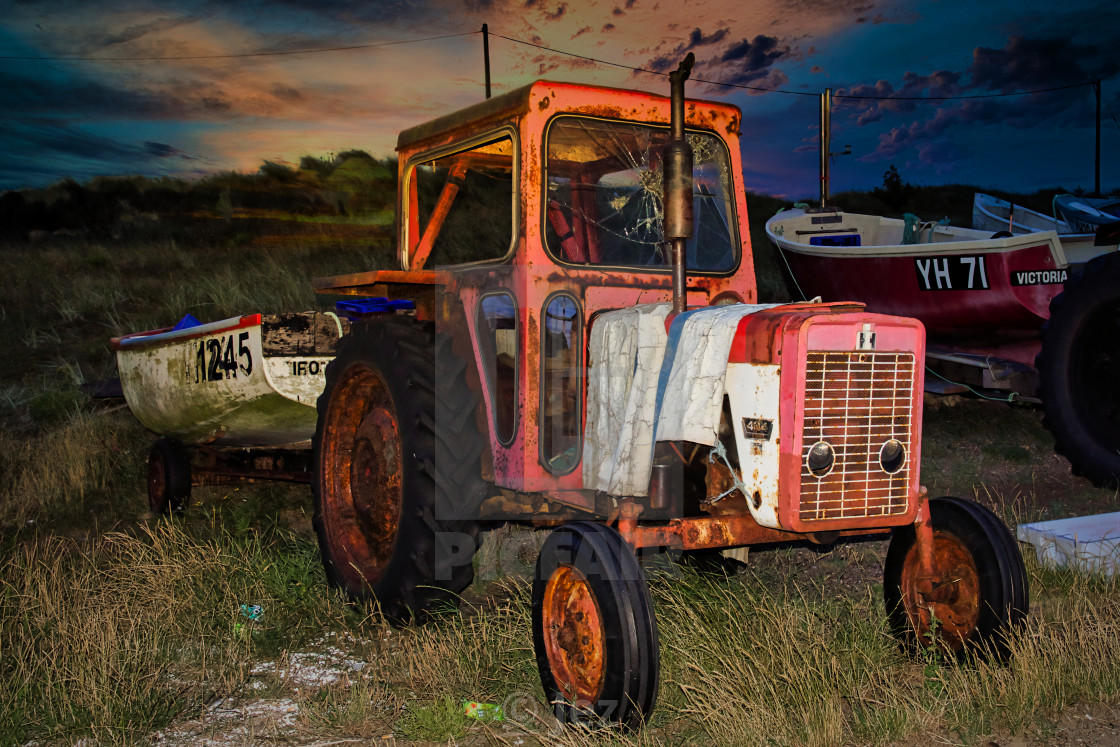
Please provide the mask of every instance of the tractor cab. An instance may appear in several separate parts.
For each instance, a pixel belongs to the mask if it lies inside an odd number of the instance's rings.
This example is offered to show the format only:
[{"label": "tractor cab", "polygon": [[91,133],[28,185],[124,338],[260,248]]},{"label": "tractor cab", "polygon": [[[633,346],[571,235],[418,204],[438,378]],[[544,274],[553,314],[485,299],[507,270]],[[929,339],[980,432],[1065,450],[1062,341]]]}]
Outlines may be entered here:
[{"label": "tractor cab", "polygon": [[[414,300],[419,318],[429,319],[464,343],[460,351],[474,359],[484,403],[493,479],[498,486],[521,492],[546,492],[565,503],[593,509],[593,497],[584,491],[580,471],[589,324],[600,312],[672,300],[672,265],[663,232],[664,194],[662,155],[670,139],[670,99],[645,93],[541,81],[400,133],[396,256],[400,269],[316,280],[317,291]],[[757,300],[741,178],[738,109],[724,104],[690,101],[686,107],[686,135],[695,155],[693,209],[697,231],[686,245],[687,305],[702,306]]]}]

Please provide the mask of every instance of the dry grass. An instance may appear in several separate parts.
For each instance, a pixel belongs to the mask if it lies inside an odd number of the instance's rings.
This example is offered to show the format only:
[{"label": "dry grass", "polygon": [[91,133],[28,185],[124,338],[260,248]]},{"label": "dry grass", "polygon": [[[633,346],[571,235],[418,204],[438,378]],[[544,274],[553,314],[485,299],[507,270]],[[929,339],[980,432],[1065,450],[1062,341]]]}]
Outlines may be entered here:
[{"label": "dry grass", "polygon": [[134,426],[124,412],[104,413],[76,410],[55,427],[33,432],[0,431],[0,473],[5,477],[0,486],[0,526],[21,526],[59,516],[85,513],[94,502],[108,496],[126,480],[134,485],[139,478],[135,450],[144,448]]},{"label": "dry grass", "polygon": [[[672,565],[651,583],[661,633],[662,685],[652,724],[637,735],[558,728],[543,701],[531,644],[528,588],[523,580],[474,588],[461,608],[422,628],[390,629],[372,608],[349,606],[326,587],[309,524],[310,498],[305,488],[199,489],[187,517],[169,523],[148,515],[142,479],[150,438],[125,411],[100,410],[79,386],[115,372],[107,337],[172,323],[187,311],[201,318],[315,306],[308,278],[374,266],[381,260],[366,251],[188,248],[169,244],[110,247],[77,243],[46,248],[7,247],[0,254],[7,282],[0,292],[0,342],[17,351],[0,384],[0,744],[142,743],[193,744],[206,737],[224,744],[258,744],[265,739],[301,744],[383,740],[506,744],[920,744],[936,739],[975,744],[1006,734],[1045,741],[1069,705],[1120,704],[1120,596],[1116,581],[1044,569],[1028,556],[1033,611],[1007,667],[949,666],[935,655],[906,659],[887,632],[880,583],[884,543],[756,552],[745,573],[711,577]],[[1012,521],[1116,509],[1116,494],[1092,489],[1055,461],[1034,411],[966,402],[927,408],[924,473],[934,492],[976,497]],[[469,721],[458,712],[464,699],[502,704],[508,719],[490,724]],[[251,623],[240,613],[241,604],[261,604],[265,618]]]}]

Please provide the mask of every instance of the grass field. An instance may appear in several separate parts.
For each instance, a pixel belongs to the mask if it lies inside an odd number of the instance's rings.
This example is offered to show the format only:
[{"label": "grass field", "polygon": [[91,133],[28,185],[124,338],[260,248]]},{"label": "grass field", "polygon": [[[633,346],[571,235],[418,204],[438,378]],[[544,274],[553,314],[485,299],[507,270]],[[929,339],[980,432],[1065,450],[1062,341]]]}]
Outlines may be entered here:
[{"label": "grass field", "polygon": [[[172,324],[186,312],[208,321],[241,312],[313,309],[309,278],[386,265],[384,240],[357,241],[351,226],[337,243],[326,227],[311,248],[280,248],[269,241],[198,247],[172,243],[103,245],[72,238],[0,247],[0,342],[8,351],[0,388],[0,744],[297,744],[396,743],[836,745],[843,744],[1026,744],[1069,740],[1106,741],[1120,701],[1120,590],[1114,580],[1043,568],[1027,553],[1032,612],[1008,666],[952,665],[933,653],[905,658],[887,631],[880,584],[886,540],[752,550],[749,564],[714,572],[675,562],[655,563],[649,570],[661,637],[662,685],[653,722],[638,735],[559,730],[545,710],[531,645],[526,553],[540,538],[506,530],[492,533],[476,580],[459,607],[426,626],[393,630],[372,607],[352,606],[327,588],[310,524],[311,500],[307,487],[263,484],[195,489],[191,507],[180,518],[160,519],[146,510],[145,459],[152,438],[118,402],[93,399],[84,385],[115,376],[109,336]],[[926,401],[923,477],[932,494],[976,498],[1011,522],[1119,509],[1117,495],[1070,476],[1033,409],[957,397]],[[507,720],[485,723],[462,716],[463,700],[502,704]]]}]

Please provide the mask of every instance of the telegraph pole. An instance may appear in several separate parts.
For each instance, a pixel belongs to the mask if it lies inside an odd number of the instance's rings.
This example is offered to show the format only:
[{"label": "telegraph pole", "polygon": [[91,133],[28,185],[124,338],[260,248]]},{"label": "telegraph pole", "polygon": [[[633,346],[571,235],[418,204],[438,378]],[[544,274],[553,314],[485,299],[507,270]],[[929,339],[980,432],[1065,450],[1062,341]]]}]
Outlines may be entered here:
[{"label": "telegraph pole", "polygon": [[1100,168],[1101,164],[1101,80],[1099,77],[1093,84],[1096,102],[1096,129],[1095,152],[1095,185],[1094,194],[1099,197],[1101,196]]},{"label": "telegraph pole", "polygon": [[831,108],[831,88],[826,88],[820,99],[820,204],[822,208],[826,207],[829,199],[829,181],[830,141],[831,135],[830,130]]},{"label": "telegraph pole", "polygon": [[491,96],[491,79],[488,34],[488,25],[484,23],[481,30],[483,38],[484,63],[485,75],[485,96],[488,100]]}]

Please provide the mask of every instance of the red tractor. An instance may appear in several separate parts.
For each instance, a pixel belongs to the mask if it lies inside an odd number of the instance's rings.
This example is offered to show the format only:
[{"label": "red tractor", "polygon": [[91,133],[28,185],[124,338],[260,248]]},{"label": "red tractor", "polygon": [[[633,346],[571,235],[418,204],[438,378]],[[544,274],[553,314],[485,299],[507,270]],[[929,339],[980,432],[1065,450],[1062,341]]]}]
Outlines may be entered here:
[{"label": "red tractor", "polygon": [[1021,555],[1005,525],[988,509],[960,498],[929,499],[919,480],[925,330],[915,320],[867,313],[857,304],[759,305],[739,162],[740,110],[721,103],[684,99],[688,60],[672,75],[672,96],[541,81],[401,132],[396,233],[400,268],[315,280],[319,293],[379,297],[340,340],[318,407],[314,473],[315,523],[329,580],[357,599],[375,598],[386,617],[401,624],[454,601],[473,578],[472,559],[481,522],[512,521],[553,528],[540,553],[532,592],[534,641],[544,692],[562,721],[599,719],[637,727],[653,711],[658,689],[658,635],[649,590],[634,552],[645,549],[698,550],[807,539],[826,544],[843,535],[892,533],[883,585],[891,626],[906,646],[921,646],[934,635],[948,651],[1008,655],[1007,632],[1028,613],[1027,585]]}]

